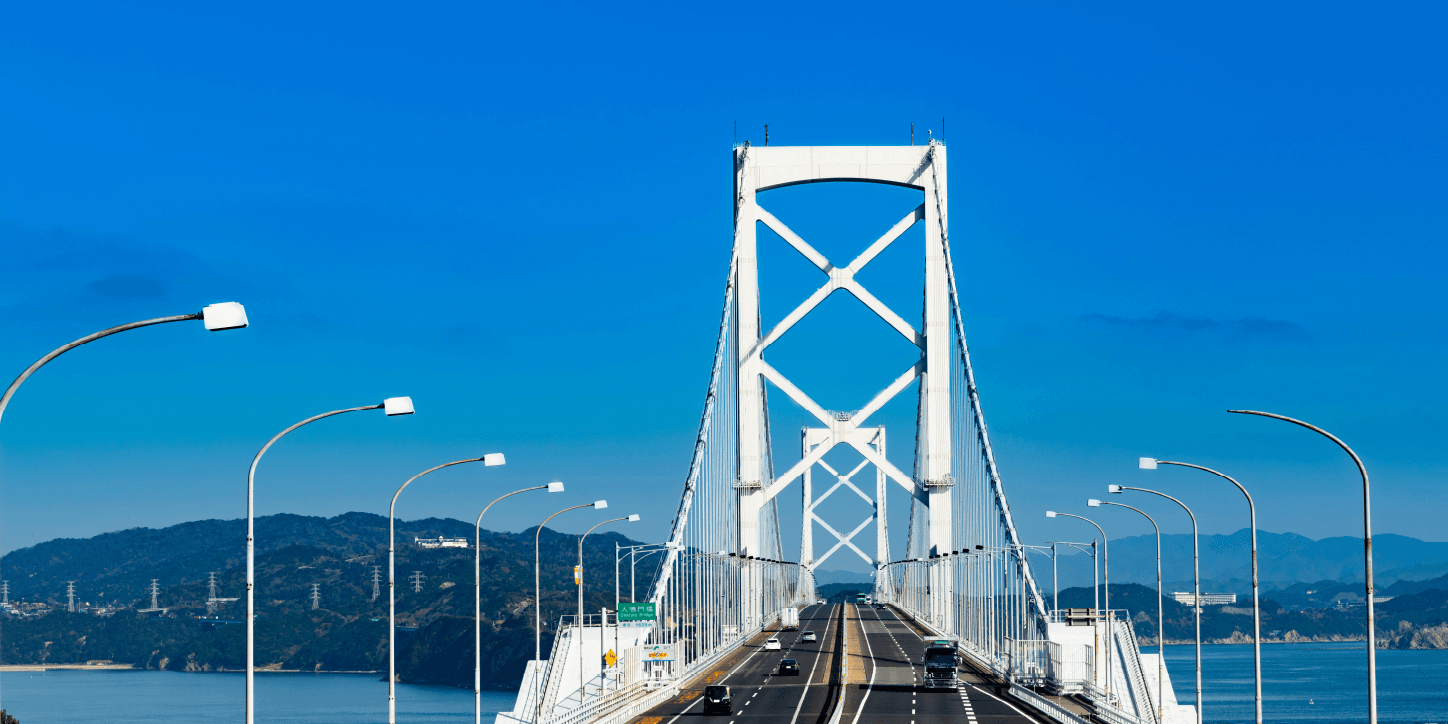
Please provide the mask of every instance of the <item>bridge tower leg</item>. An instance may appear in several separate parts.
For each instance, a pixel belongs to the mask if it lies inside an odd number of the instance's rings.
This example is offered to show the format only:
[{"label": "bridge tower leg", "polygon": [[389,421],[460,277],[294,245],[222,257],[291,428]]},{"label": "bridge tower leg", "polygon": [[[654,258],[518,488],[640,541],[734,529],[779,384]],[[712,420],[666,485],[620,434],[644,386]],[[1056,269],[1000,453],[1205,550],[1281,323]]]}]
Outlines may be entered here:
[{"label": "bridge tower leg", "polygon": [[[951,356],[951,315],[949,295],[949,271],[945,253],[944,218],[946,203],[945,146],[938,145],[933,148],[932,172],[921,177],[924,190],[925,253],[924,346],[925,369],[922,382],[923,419],[926,426],[920,437],[926,446],[923,475],[928,492],[929,522],[928,538],[930,555],[943,555],[952,552],[953,541],[951,497],[953,493],[950,372]],[[952,594],[945,566],[932,566],[939,572],[931,582],[932,607],[940,624],[948,629]]]},{"label": "bridge tower leg", "polygon": [[[738,410],[739,479],[735,483],[737,494],[738,555],[761,557],[760,516],[766,499],[763,490],[766,483],[765,418],[759,323],[760,316],[756,236],[757,207],[755,203],[755,182],[747,147],[735,155],[735,245],[737,250],[736,289],[737,398]],[[745,594],[741,612],[748,627],[757,626],[763,612],[759,610],[757,592],[761,590],[760,566],[744,564],[742,588]]]},{"label": "bridge tower leg", "polygon": [[[814,567],[813,530],[812,512],[811,508],[813,503],[812,480],[813,465],[802,473],[802,516],[800,566],[813,573]],[[801,429],[802,441],[802,456],[808,456],[815,446],[811,441],[811,429],[806,426]]]}]

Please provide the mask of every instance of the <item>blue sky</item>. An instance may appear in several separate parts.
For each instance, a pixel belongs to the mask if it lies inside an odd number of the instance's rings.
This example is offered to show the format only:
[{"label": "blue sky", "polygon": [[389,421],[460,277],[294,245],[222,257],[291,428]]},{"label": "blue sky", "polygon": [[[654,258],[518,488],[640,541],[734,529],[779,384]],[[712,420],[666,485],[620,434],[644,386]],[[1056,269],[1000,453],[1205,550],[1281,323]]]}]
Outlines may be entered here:
[{"label": "blue sky", "polygon": [[[950,148],[952,239],[978,380],[1010,498],[1028,540],[1066,536],[1044,508],[1078,511],[1109,482],[1151,483],[1193,499],[1206,532],[1234,532],[1246,519],[1235,492],[1186,470],[1136,471],[1139,455],[1190,460],[1234,473],[1255,492],[1262,528],[1320,537],[1360,531],[1360,497],[1350,462],[1327,442],[1280,423],[1226,415],[1227,407],[1261,408],[1312,420],[1353,443],[1374,473],[1377,530],[1444,541],[1445,331],[1445,71],[1442,10],[1426,3],[1377,7],[1307,4],[941,6],[924,12],[870,5],[501,5],[257,4],[239,9],[58,3],[9,8],[0,29],[0,249],[0,367],[14,374],[52,347],[108,325],[234,299],[248,305],[254,327],[222,335],[184,324],[132,332],[70,353],[26,384],[0,426],[0,549],[128,527],[244,514],[244,470],[257,446],[287,424],[320,411],[411,394],[420,414],[403,420],[358,413],[299,432],[270,453],[260,475],[258,510],[328,515],[356,509],[383,512],[395,484],[425,467],[491,450],[508,454],[505,469],[450,469],[405,494],[402,515],[471,518],[495,490],[561,478],[569,501],[607,497],[619,512],[644,514],[629,535],[660,540],[675,509],[708,376],[730,243],[729,152],[735,137],[780,145],[901,144],[943,134]],[[849,299],[777,350],[780,368],[844,399],[869,395],[895,376],[903,349],[873,341],[883,324],[848,325]],[[914,206],[893,189],[783,190],[764,201],[810,238],[845,255]],[[810,273],[781,252],[764,271],[786,290],[764,300],[765,312],[791,306]],[[871,281],[911,319],[912,263],[904,251]],[[514,503],[490,527],[522,530],[567,501],[536,499]],[[908,411],[886,410],[894,457],[909,460]],[[1112,536],[1143,534],[1145,525],[1109,510]],[[844,368],[813,370],[842,333],[858,334],[831,354]],[[800,417],[777,395],[776,420]],[[830,513],[852,528],[860,507]]]}]

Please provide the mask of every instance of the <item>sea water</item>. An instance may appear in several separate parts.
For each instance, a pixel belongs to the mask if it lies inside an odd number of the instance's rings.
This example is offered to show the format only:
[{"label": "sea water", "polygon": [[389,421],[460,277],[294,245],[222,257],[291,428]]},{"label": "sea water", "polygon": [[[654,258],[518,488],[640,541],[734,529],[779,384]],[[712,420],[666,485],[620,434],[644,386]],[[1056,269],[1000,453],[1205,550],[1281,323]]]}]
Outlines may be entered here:
[{"label": "sea water", "polygon": [[[68,670],[63,672],[0,672],[0,704],[25,724],[147,724],[158,721],[179,724],[234,724],[242,713],[244,690],[241,674]],[[1366,649],[1362,643],[1310,643],[1263,645],[1265,721],[1337,724],[1367,721]],[[386,718],[386,683],[376,675],[269,673],[256,676],[257,724],[373,724]],[[1382,724],[1448,724],[1448,650],[1378,651],[1379,713]],[[1253,722],[1253,661],[1251,645],[1211,645],[1203,647],[1204,721],[1210,724]],[[411,722],[463,724],[472,720],[472,692],[461,689],[400,684],[397,691],[399,718]],[[1194,646],[1166,646],[1166,659],[1179,702],[1194,703]],[[483,692],[483,722],[492,722],[494,712],[511,710],[516,694],[511,692]]]},{"label": "sea water", "polygon": [[[1314,643],[1262,645],[1264,722],[1311,722],[1315,724],[1342,724],[1367,721],[1367,652],[1365,643]],[[1383,723],[1448,724],[1448,650],[1379,650],[1377,656],[1379,721]],[[1203,721],[1212,724],[1234,724],[1254,721],[1253,647],[1249,645],[1203,645]],[[1166,646],[1165,653],[1172,684],[1180,704],[1195,703],[1195,658],[1193,645]],[[1154,652],[1154,647],[1143,647],[1143,651]]]},{"label": "sea water", "polygon": [[[244,677],[234,673],[190,673],[116,670],[104,671],[63,670],[44,672],[0,672],[0,704],[23,724],[150,724],[163,721],[169,724],[236,724],[244,710]],[[387,687],[384,677],[376,675],[281,673],[264,673],[255,676],[255,721],[259,724],[369,724],[387,720]],[[400,720],[441,724],[463,724],[473,722],[473,691],[454,688],[401,684],[397,685],[397,709]],[[493,722],[495,712],[512,710],[516,693],[484,690],[482,697],[483,722]]]}]

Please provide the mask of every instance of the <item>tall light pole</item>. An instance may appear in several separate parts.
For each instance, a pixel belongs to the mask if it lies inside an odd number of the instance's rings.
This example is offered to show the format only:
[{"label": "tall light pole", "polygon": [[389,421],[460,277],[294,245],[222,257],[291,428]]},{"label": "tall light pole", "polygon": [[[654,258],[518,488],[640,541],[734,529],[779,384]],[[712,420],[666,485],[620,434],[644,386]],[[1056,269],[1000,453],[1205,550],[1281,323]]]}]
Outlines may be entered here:
[{"label": "tall light pole", "polygon": [[1102,565],[1104,584],[1106,635],[1106,654],[1105,661],[1106,665],[1105,690],[1108,702],[1111,703],[1111,653],[1114,643],[1112,639],[1111,614],[1109,595],[1109,545],[1103,529],[1095,522],[1087,518],[1077,515],[1052,511],[1047,511],[1045,517],[1052,518],[1060,516],[1076,518],[1092,524],[1100,533],[1103,546],[1102,551]]},{"label": "tall light pole", "polygon": [[28,367],[11,383],[0,398],[0,419],[8,405],[10,400],[21,385],[40,368],[65,352],[96,340],[121,332],[148,326],[179,321],[202,320],[207,331],[217,331],[244,328],[249,324],[243,305],[233,302],[206,305],[199,313],[155,318],[116,326],[92,334],[57,348]]},{"label": "tall light pole", "polygon": [[255,580],[254,561],[254,478],[259,462],[272,445],[289,433],[301,427],[321,419],[349,412],[382,409],[387,416],[413,415],[414,407],[410,397],[386,398],[382,404],[336,410],[311,417],[294,424],[273,436],[256,454],[250,466],[247,481],[247,533],[246,544],[247,566],[246,589],[247,605],[246,638],[245,720],[246,724],[254,724],[254,627],[255,621],[254,598]]},{"label": "tall light pole", "polygon": [[[490,508],[501,500],[520,493],[546,489],[549,493],[564,492],[563,482],[552,482],[545,485],[531,487],[514,491],[499,497],[488,504],[478,516],[475,528],[476,537],[475,550],[475,695],[475,724],[481,724],[480,672],[481,666],[481,589],[480,585],[481,573],[480,561],[481,543],[481,521]],[[502,454],[498,454],[499,460],[503,459]]]},{"label": "tall light pole", "polygon": [[1194,603],[1193,607],[1195,623],[1196,685],[1196,713],[1197,723],[1202,724],[1203,716],[1201,629],[1200,581],[1198,528],[1194,513],[1183,503],[1175,497],[1153,490],[1129,486],[1109,485],[1108,492],[1118,494],[1126,490],[1133,490],[1157,495],[1177,503],[1189,516],[1192,522],[1193,532]]},{"label": "tall light pole", "polygon": [[[1049,541],[1054,549],[1056,545],[1067,545],[1090,556],[1093,563],[1093,589],[1099,589],[1099,571],[1096,565],[1096,551],[1097,545],[1095,539],[1090,543],[1079,543],[1060,541]],[[1099,591],[1093,590],[1093,602],[1098,601],[1095,597],[1099,595]],[[1057,596],[1056,606],[1058,613],[1056,614],[1059,618],[1059,610],[1058,591]],[[1053,578],[1054,576],[1055,563],[1053,560]]]},{"label": "tall light pole", "polygon": [[[578,588],[578,628],[577,641],[579,650],[580,678],[580,708],[584,705],[585,689],[583,638],[584,634],[583,617],[583,546],[587,536],[594,530],[600,526],[615,522],[624,521],[633,522],[641,519],[637,513],[601,522],[588,529],[584,534],[579,537],[578,548],[578,560],[576,578],[576,584]],[[603,628],[606,628],[606,619],[601,624],[601,642]]]},{"label": "tall light pole", "polygon": [[1139,468],[1152,470],[1157,469],[1158,465],[1173,465],[1201,470],[1225,479],[1234,484],[1245,495],[1249,508],[1251,532],[1251,562],[1254,630],[1253,642],[1254,650],[1255,719],[1256,724],[1263,724],[1262,697],[1262,673],[1260,639],[1260,604],[1258,582],[1258,560],[1257,529],[1255,505],[1251,495],[1240,483],[1230,476],[1212,469],[1188,463],[1142,457],[1139,461]]},{"label": "tall light pole", "polygon": [[1228,410],[1232,413],[1254,415],[1286,421],[1314,431],[1330,439],[1350,455],[1357,467],[1363,483],[1364,546],[1368,658],[1369,724],[1377,724],[1377,690],[1375,656],[1374,573],[1373,573],[1369,478],[1363,463],[1356,453],[1340,439],[1323,429],[1300,420],[1272,413],[1249,410]]},{"label": "tall light pole", "polygon": [[1093,507],[1107,505],[1125,508],[1135,511],[1147,518],[1149,522],[1153,525],[1156,537],[1156,572],[1158,592],[1158,672],[1157,719],[1158,723],[1164,721],[1163,677],[1164,663],[1164,631],[1162,589],[1161,558],[1161,536],[1159,528],[1151,516],[1138,508],[1128,505],[1092,499],[1087,503]]},{"label": "tall light pole", "polygon": [[408,485],[415,480],[438,470],[460,464],[475,462],[483,462],[485,466],[499,466],[505,464],[505,456],[501,453],[492,453],[476,458],[471,458],[437,465],[407,479],[397,490],[392,497],[389,509],[389,635],[388,724],[395,724],[396,717],[395,700],[396,667],[395,662],[395,508],[398,497]]},{"label": "tall light pole", "polygon": [[607,500],[600,500],[589,504],[583,504],[562,509],[547,517],[535,530],[535,653],[534,666],[535,724],[541,720],[542,693],[541,688],[542,667],[541,654],[541,589],[539,541],[543,527],[555,517],[565,512],[582,508],[607,509]]}]

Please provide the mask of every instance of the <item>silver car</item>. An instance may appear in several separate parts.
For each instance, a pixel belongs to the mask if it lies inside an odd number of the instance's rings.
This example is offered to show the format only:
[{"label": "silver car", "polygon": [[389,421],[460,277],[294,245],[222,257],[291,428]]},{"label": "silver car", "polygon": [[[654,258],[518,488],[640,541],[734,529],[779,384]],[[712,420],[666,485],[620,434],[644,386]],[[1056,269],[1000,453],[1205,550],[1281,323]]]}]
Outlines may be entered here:
[{"label": "silver car", "polygon": [[800,640],[802,643],[809,642],[817,642],[817,637],[815,632],[811,631],[805,631],[801,636]]}]

